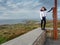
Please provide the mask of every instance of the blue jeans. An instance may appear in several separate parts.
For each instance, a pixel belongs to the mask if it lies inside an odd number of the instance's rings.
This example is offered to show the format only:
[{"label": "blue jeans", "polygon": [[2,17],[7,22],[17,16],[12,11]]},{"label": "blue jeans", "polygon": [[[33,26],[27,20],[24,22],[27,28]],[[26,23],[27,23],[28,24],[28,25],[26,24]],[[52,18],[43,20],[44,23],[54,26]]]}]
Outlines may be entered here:
[{"label": "blue jeans", "polygon": [[46,17],[42,17],[41,24],[41,28],[45,29],[46,23]]}]

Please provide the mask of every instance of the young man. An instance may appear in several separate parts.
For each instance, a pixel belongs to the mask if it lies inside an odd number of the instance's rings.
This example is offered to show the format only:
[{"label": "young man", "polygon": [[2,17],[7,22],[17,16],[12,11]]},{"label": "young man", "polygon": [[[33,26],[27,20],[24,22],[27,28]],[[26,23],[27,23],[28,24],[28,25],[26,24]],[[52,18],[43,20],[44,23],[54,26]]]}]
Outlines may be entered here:
[{"label": "young man", "polygon": [[41,29],[44,30],[45,30],[46,22],[46,10],[48,10],[44,7],[42,7],[40,11],[40,15],[41,21]]}]

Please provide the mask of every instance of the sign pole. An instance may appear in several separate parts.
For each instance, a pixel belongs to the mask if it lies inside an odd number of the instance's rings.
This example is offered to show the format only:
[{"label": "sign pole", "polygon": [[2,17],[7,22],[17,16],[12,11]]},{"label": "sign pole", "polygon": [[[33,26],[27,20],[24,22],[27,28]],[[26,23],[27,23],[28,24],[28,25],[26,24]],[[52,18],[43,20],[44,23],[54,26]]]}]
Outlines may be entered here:
[{"label": "sign pole", "polygon": [[53,32],[54,32],[53,36],[54,40],[57,40],[58,36],[57,25],[57,0],[55,0],[55,5],[53,9]]}]

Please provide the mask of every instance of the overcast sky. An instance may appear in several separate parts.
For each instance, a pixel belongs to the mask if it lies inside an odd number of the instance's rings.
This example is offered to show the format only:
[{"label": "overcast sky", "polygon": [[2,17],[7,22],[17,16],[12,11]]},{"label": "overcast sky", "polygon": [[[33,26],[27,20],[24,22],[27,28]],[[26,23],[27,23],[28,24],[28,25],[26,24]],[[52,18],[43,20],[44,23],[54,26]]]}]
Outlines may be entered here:
[{"label": "overcast sky", "polygon": [[[54,6],[54,0],[0,0],[0,19],[36,19],[40,18],[39,15],[39,11],[42,6],[45,6],[47,9],[48,10],[52,7]],[[59,3],[60,5],[60,0],[58,0],[58,18],[60,18],[60,12],[59,14],[60,10],[60,6]],[[51,19],[52,17],[52,12],[50,12],[49,14],[48,12],[47,18]],[[49,16],[50,16],[50,17],[49,18]]]}]

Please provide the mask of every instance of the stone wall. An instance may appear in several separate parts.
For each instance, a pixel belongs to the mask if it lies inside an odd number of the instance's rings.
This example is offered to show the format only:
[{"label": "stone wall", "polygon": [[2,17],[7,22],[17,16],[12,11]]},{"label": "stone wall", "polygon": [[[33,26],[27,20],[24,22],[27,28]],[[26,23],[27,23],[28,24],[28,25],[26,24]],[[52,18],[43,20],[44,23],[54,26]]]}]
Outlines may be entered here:
[{"label": "stone wall", "polygon": [[33,44],[34,45],[44,45],[44,43],[46,39],[46,32],[44,32],[46,31],[42,32],[40,36],[37,38]]}]

